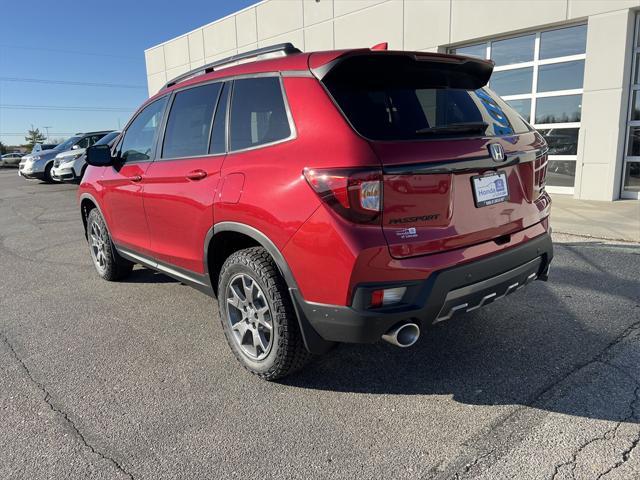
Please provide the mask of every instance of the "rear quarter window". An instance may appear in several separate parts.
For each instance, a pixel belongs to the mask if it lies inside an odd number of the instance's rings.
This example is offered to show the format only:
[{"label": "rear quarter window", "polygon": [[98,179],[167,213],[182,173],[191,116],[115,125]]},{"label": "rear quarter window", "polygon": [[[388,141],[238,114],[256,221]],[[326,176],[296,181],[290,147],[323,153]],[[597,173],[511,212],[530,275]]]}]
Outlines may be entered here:
[{"label": "rear quarter window", "polygon": [[279,77],[265,77],[261,78],[243,79],[234,81],[231,104],[230,123],[230,150],[240,150],[269,144],[289,138],[292,133],[285,105]]}]

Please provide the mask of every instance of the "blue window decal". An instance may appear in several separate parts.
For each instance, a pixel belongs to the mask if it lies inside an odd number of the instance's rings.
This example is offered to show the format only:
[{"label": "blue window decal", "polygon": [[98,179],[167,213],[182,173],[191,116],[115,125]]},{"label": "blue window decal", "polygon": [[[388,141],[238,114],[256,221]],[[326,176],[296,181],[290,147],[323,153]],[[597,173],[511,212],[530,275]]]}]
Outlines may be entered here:
[{"label": "blue window decal", "polygon": [[487,112],[493,120],[493,128],[496,136],[507,136],[514,135],[514,131],[509,122],[506,115],[500,106],[496,104],[489,94],[482,89],[477,89],[475,93],[481,101]]}]

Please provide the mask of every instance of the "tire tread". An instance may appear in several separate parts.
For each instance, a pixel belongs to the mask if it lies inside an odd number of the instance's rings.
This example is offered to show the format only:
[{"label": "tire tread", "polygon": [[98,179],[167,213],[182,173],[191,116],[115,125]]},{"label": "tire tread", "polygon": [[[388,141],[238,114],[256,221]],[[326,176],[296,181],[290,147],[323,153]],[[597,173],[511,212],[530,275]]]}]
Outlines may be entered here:
[{"label": "tire tread", "polygon": [[[252,247],[234,252],[228,257],[221,270],[219,278],[221,283],[229,267],[238,264],[245,265],[256,273],[267,289],[265,293],[269,298],[272,309],[272,316],[279,329],[278,345],[271,347],[276,348],[277,356],[271,368],[264,372],[255,371],[243,361],[242,354],[232,348],[233,353],[247,371],[265,380],[277,380],[298,371],[314,356],[306,350],[297,321],[297,317],[290,298],[287,286],[271,256],[263,247]],[[222,307],[220,307],[220,320],[229,343],[233,342],[228,333],[225,324],[226,319]],[[218,292],[223,292],[222,285],[219,285]]]}]

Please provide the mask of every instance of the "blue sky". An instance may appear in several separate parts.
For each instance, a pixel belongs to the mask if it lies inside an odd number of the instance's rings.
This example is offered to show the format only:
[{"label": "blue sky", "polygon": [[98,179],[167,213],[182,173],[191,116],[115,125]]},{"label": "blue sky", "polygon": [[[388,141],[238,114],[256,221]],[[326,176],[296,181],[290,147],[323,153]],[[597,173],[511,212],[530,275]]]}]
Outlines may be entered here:
[{"label": "blue sky", "polygon": [[[58,0],[54,2],[39,0],[30,1],[0,0],[0,138],[4,144],[19,144],[24,142],[24,135],[31,124],[43,130],[48,125],[51,138],[65,137],[74,132],[115,128],[125,124],[131,114],[147,96],[144,50],[150,47],[208,23],[254,3],[257,0],[182,0],[169,7],[163,2],[144,0],[114,0],[107,2]],[[25,108],[24,105],[51,107],[101,107],[101,111],[62,110]],[[113,86],[86,86],[49,83],[53,81],[108,84]],[[23,79],[42,79],[48,83],[27,82]],[[133,88],[115,87],[121,85]]]}]

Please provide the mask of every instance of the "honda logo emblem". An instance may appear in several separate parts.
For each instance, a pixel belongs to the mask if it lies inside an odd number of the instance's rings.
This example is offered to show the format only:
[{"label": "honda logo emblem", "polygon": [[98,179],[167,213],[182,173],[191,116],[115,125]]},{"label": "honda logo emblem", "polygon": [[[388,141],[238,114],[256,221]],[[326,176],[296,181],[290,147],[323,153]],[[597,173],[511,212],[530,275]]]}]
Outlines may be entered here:
[{"label": "honda logo emblem", "polygon": [[504,149],[501,144],[497,143],[493,143],[488,146],[492,159],[496,162],[504,162],[506,159],[506,157]]}]

